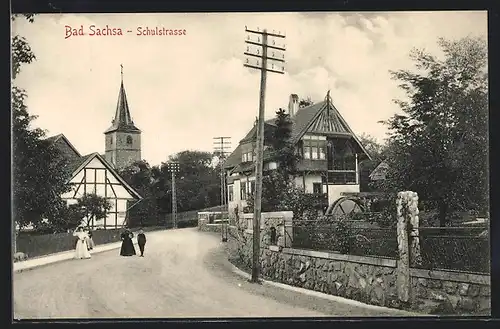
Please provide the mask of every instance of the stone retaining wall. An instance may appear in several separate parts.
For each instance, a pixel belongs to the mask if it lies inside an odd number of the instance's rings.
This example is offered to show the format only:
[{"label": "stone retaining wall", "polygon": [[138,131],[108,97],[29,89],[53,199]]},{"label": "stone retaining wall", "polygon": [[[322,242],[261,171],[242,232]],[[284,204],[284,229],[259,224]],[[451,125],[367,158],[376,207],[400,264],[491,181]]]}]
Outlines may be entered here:
[{"label": "stone retaining wall", "polygon": [[412,307],[419,311],[434,314],[486,315],[491,315],[491,295],[490,276],[483,275],[444,271],[432,271],[410,268]]},{"label": "stone retaining wall", "polygon": [[[270,280],[355,300],[375,305],[407,309],[427,314],[482,315],[490,315],[491,311],[490,303],[491,299],[490,276],[448,271],[431,271],[412,268],[408,256],[408,244],[414,248],[415,239],[408,240],[400,238],[400,260],[375,257],[347,255],[330,252],[296,249],[292,248],[293,230],[291,223],[292,212],[262,213],[260,241],[260,261],[262,277]],[[253,248],[252,214],[239,214],[235,222],[237,226],[229,226],[227,248],[228,246],[230,260],[247,269],[251,269]],[[205,231],[217,231],[217,224],[199,223],[200,230]],[[412,225],[412,230],[415,231],[418,211],[412,211],[407,219]],[[402,193],[402,197],[406,196],[406,203],[401,203],[410,209],[416,196]],[[275,227],[276,240],[271,244],[270,227]],[[406,224],[399,229],[400,233],[406,231]]]},{"label": "stone retaining wall", "polygon": [[[490,276],[441,271],[428,271],[410,268],[410,277],[409,302],[405,303],[398,298],[397,279],[398,260],[384,258],[338,254],[336,253],[297,249],[265,244],[265,234],[261,234],[262,247],[260,255],[261,267],[261,275],[266,279],[355,300],[374,305],[398,308],[404,308],[427,314],[484,315],[489,315],[491,311],[490,302]],[[231,260],[250,270],[252,263],[252,230],[240,229],[230,225],[228,244]]]}]

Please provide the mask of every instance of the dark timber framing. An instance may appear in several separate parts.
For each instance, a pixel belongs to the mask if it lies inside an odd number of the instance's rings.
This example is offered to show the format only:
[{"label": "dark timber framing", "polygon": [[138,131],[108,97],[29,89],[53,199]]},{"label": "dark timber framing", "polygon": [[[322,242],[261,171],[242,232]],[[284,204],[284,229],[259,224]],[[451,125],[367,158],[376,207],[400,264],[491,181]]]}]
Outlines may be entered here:
[{"label": "dark timber framing", "polygon": [[[95,191],[97,191],[97,186],[104,186],[104,197],[114,204],[114,211],[107,211],[106,216],[104,220],[104,229],[110,226],[108,220],[114,218],[114,228],[118,228],[118,215],[121,211],[118,211],[118,200],[130,201],[131,198],[118,197],[115,190],[114,186],[123,186],[127,190],[121,182],[113,183],[111,182],[108,175],[108,168],[99,168],[87,167],[83,169],[83,177],[78,183],[76,182],[68,183],[72,186],[76,186],[73,193],[72,197],[64,198],[67,200],[76,199],[78,193],[82,188],[83,184],[83,194],[87,193],[91,189],[87,189],[87,185],[93,186]],[[98,182],[98,171],[104,171],[104,182]],[[93,175],[94,181],[89,183],[86,178],[91,178]],[[94,218],[91,224],[91,228],[94,229],[95,225]],[[108,185],[111,190],[112,195],[108,195]],[[111,214],[111,218],[107,217]]]}]

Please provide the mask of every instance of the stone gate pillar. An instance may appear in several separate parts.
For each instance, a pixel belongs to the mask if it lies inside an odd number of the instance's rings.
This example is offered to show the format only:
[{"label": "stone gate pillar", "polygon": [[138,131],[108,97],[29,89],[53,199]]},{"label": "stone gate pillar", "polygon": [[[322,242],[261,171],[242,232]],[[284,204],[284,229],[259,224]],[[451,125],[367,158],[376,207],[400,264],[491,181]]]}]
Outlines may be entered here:
[{"label": "stone gate pillar", "polygon": [[410,277],[409,268],[409,251],[408,228],[408,208],[411,192],[405,191],[407,192],[398,192],[396,203],[397,209],[397,237],[399,257],[397,264],[397,285],[398,299],[402,302],[409,302]]}]

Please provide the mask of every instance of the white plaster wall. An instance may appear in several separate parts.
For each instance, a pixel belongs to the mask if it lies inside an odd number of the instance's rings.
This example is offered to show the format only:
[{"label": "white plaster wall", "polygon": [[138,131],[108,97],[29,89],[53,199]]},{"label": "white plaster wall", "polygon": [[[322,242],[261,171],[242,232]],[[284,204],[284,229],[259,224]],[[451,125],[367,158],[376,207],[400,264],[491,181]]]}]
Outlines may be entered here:
[{"label": "white plaster wall", "polygon": [[307,175],[305,178],[305,192],[308,193],[313,193],[313,183],[322,183],[322,180],[320,175]]}]

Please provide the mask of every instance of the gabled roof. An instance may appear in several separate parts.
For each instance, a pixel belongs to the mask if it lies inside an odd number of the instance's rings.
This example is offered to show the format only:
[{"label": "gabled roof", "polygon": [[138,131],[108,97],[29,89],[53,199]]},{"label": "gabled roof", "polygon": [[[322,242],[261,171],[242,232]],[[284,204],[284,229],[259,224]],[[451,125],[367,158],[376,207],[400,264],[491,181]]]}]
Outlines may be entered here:
[{"label": "gabled roof", "polygon": [[385,161],[380,162],[376,168],[370,173],[369,177],[370,179],[375,181],[378,180],[384,180],[386,177],[386,173],[389,167],[388,163],[384,160]]},{"label": "gabled roof", "polygon": [[127,191],[133,195],[138,199],[142,199],[142,197],[125,181],[107,161],[99,154],[96,152],[81,157],[78,161],[75,161],[68,166],[68,169],[72,170],[72,174],[70,180],[74,178],[81,170],[95,158],[99,159],[103,164],[111,173],[124,187]]},{"label": "gabled roof", "polygon": [[[295,115],[291,119],[292,123],[292,127],[290,142],[296,144],[304,135],[307,131],[334,136],[353,138],[357,147],[358,151],[366,155],[370,160],[371,157],[335,106],[334,106],[330,96],[329,90],[324,100],[318,103],[299,109]],[[241,161],[241,149],[239,145],[228,158],[225,164],[225,168],[232,168],[237,166]],[[244,138],[240,141],[240,145],[256,137],[256,126],[254,125]],[[267,127],[275,126],[275,118],[264,121]]]},{"label": "gabled roof", "polygon": [[53,145],[57,143],[58,141],[62,141],[74,152],[76,156],[81,156],[81,155],[78,151],[63,134],[57,134],[59,135],[52,136],[45,139],[45,140]]},{"label": "gabled roof", "polygon": [[93,153],[82,156],[80,154],[63,134],[58,135],[54,136],[45,139],[53,145],[59,146],[58,141],[63,141],[75,152],[75,156],[69,156],[66,152],[61,154],[67,159],[66,170],[71,174],[68,181],[75,177],[93,158],[98,158],[103,164],[119,182],[123,185],[126,190],[140,200],[142,198],[133,187],[130,186],[117,172],[110,163],[106,161],[104,157],[97,153]]},{"label": "gabled roof", "polygon": [[110,133],[115,131],[130,132],[140,132],[140,129],[136,127],[132,119],[129,108],[125,90],[124,85],[122,79],[121,83],[114,120],[112,122],[112,126],[105,131],[105,134]]}]

